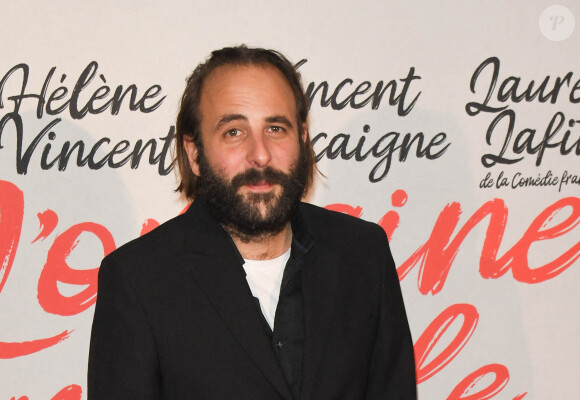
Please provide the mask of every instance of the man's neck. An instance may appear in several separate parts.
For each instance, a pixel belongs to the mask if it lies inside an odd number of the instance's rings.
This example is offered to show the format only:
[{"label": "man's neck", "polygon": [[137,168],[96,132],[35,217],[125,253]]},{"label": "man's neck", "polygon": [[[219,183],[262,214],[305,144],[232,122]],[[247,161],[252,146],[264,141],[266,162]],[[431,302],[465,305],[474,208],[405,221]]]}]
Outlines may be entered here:
[{"label": "man's neck", "polygon": [[251,238],[242,238],[233,232],[229,232],[238,250],[244,259],[259,260],[264,260],[276,258],[284,253],[290,248],[292,240],[292,232],[290,223],[288,223],[280,233],[259,235]]}]

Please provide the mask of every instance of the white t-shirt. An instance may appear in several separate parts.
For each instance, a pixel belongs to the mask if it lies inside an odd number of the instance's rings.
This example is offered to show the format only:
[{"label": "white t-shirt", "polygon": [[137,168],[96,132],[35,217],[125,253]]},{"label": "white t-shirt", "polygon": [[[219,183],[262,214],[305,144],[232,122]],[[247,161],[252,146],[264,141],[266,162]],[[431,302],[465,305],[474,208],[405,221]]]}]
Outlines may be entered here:
[{"label": "white t-shirt", "polygon": [[259,299],[260,307],[265,318],[272,330],[274,330],[274,320],[282,281],[285,267],[290,255],[290,248],[285,253],[276,258],[267,260],[252,260],[244,259],[244,263],[243,267],[246,273],[246,278],[253,296]]}]

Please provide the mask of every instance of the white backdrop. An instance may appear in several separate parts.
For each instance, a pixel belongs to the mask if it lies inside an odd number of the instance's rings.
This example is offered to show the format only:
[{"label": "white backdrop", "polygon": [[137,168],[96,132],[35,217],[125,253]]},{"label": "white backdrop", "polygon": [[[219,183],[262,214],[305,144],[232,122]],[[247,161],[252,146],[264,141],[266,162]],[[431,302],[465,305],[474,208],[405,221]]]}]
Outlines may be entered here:
[{"label": "white backdrop", "polygon": [[169,140],[185,78],[212,49],[243,43],[280,50],[297,64],[312,98],[311,131],[322,174],[309,201],[378,222],[388,231],[399,271],[417,354],[420,400],[453,399],[573,399],[578,397],[580,322],[577,309],[580,272],[580,108],[580,37],[573,21],[580,16],[578,2],[526,1],[363,1],[359,2],[309,1],[101,1],[90,4],[66,0],[4,2],[0,19],[0,102],[0,400],[86,399],[86,361],[96,290],[96,270],[104,254],[180,212],[186,205],[173,191],[177,183],[170,167]]}]

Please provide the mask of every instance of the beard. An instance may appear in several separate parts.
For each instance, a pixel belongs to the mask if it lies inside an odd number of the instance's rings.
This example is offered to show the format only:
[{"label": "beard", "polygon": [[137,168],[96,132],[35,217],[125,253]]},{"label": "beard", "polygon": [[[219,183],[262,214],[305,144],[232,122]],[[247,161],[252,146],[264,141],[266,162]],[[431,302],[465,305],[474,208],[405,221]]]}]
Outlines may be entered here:
[{"label": "beard", "polygon": [[[291,219],[303,195],[307,178],[307,164],[305,150],[301,144],[299,156],[288,173],[268,167],[260,169],[252,168],[236,175],[230,181],[221,173],[212,169],[205,156],[202,146],[198,146],[198,163],[200,171],[198,191],[196,198],[203,201],[212,217],[218,221],[229,233],[236,236],[245,243],[254,239],[267,237],[281,232]],[[278,194],[274,192],[240,194],[239,189],[245,185],[256,185],[264,182],[273,185],[279,185],[281,189]]]}]

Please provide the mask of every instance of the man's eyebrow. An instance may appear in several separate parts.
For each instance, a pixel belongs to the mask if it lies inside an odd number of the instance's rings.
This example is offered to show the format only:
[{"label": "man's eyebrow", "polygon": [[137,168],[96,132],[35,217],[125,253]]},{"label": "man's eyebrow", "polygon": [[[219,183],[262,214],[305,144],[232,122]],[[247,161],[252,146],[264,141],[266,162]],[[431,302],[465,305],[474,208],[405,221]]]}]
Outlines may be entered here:
[{"label": "man's eyebrow", "polygon": [[247,121],[247,117],[241,114],[225,114],[220,117],[216,126],[216,130],[218,130],[224,125],[232,121],[240,120]]},{"label": "man's eyebrow", "polygon": [[278,123],[283,124],[291,128],[293,127],[293,126],[289,119],[282,115],[274,115],[276,116],[271,116],[266,118],[266,122],[271,123]]}]

